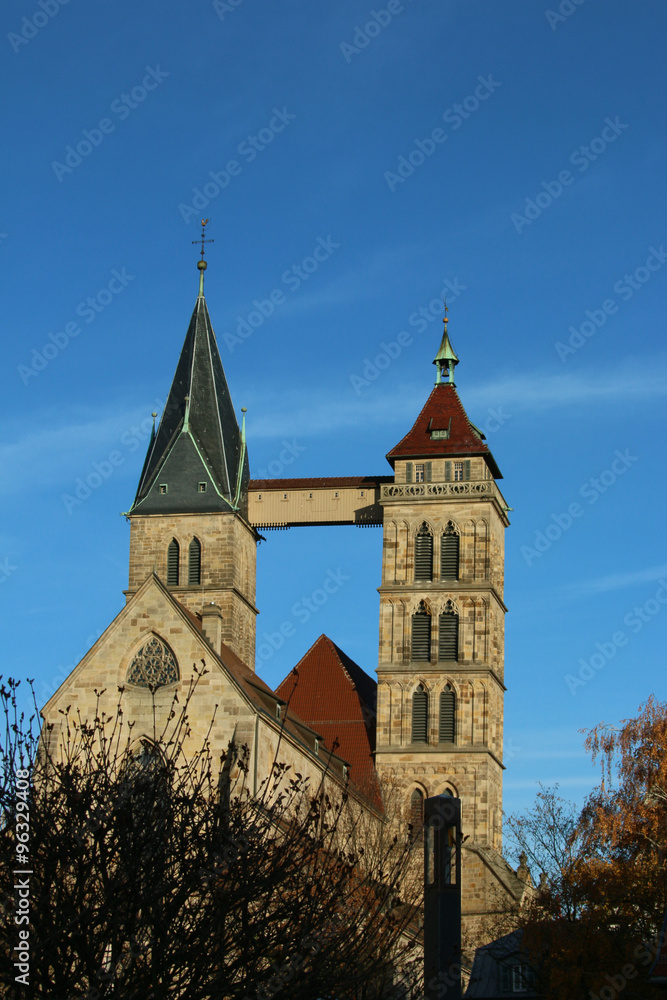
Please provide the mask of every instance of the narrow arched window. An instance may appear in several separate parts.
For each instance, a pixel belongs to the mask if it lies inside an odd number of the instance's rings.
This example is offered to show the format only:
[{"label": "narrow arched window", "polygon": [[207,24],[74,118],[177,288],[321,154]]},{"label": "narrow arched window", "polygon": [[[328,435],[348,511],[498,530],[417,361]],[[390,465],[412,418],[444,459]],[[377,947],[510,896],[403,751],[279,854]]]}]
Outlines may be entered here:
[{"label": "narrow arched window", "polygon": [[412,793],[410,800],[410,817],[409,821],[412,828],[411,835],[414,840],[421,838],[423,833],[424,813],[424,796],[420,789],[415,789]]},{"label": "narrow arched window", "polygon": [[444,581],[455,581],[459,579],[459,536],[451,520],[447,525],[441,539],[441,579]]},{"label": "narrow arched window", "polygon": [[190,543],[189,548],[188,575],[188,585],[198,585],[201,581],[201,544],[195,536]]},{"label": "narrow arched window", "polygon": [[415,537],[415,581],[431,581],[433,573],[433,536],[424,522],[419,529]]},{"label": "narrow arched window", "polygon": [[180,549],[179,544],[176,539],[172,539],[168,546],[167,561],[167,585],[178,585],[179,581],[179,569]]},{"label": "narrow arched window", "polygon": [[458,661],[459,645],[458,637],[459,635],[459,617],[451,601],[448,601],[443,612],[439,618],[439,632],[438,659],[441,661]]},{"label": "narrow arched window", "polygon": [[428,695],[423,686],[420,684],[413,694],[412,699],[412,743],[427,743],[428,721]]},{"label": "narrow arched window", "polygon": [[444,690],[440,693],[439,706],[439,741],[455,743],[456,719],[456,700],[454,692],[449,683]]},{"label": "narrow arched window", "polygon": [[411,654],[411,659],[419,661],[430,661],[431,653],[431,617],[426,606],[424,601],[421,601],[417,610],[412,617]]}]

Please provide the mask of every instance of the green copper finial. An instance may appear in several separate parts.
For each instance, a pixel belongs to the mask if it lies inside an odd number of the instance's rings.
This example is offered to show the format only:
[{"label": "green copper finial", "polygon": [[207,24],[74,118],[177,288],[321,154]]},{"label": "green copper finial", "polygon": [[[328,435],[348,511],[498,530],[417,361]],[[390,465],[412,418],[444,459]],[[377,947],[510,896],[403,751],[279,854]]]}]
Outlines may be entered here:
[{"label": "green copper finial", "polygon": [[445,315],[443,320],[444,326],[444,330],[439,350],[433,362],[437,368],[436,386],[443,382],[443,374],[446,374],[446,383],[454,387],[454,368],[459,362],[448,335],[448,321],[446,299],[444,305]]},{"label": "green copper finial", "polygon": [[204,272],[207,268],[207,264],[204,258],[205,251],[204,247],[206,243],[213,243],[214,239],[205,239],[205,226],[211,221],[207,218],[201,220],[202,224],[202,231],[200,239],[191,242],[194,244],[201,243],[201,259],[197,264],[200,274],[199,297],[204,297]]}]

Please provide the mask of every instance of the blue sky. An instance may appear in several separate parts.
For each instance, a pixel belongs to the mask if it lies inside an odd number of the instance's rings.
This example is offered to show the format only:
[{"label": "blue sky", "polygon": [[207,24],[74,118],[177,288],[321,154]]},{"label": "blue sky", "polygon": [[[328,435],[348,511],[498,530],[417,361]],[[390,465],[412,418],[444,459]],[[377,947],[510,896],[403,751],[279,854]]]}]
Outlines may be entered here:
[{"label": "blue sky", "polygon": [[[471,419],[486,430],[512,513],[506,540],[506,809],[530,805],[538,783],[560,781],[562,793],[580,802],[598,776],[583,752],[581,729],[631,716],[652,692],[663,698],[667,560],[660,498],[666,483],[660,436],[667,392],[664,308],[667,268],[664,60],[667,8],[656,0],[633,5],[615,0],[429,3],[424,0],[385,3],[236,0],[177,4],[99,0],[10,0],[1,11],[5,155],[0,166],[5,199],[0,220],[4,315],[0,564],[5,674],[35,677],[38,694],[47,696],[122,607],[127,575],[129,527],[121,515],[131,504],[145,452],[150,412],[164,402],[197,293],[197,219],[211,217],[206,294],[235,405],[246,406],[252,475],[313,476],[389,473],[384,455],[409,429],[431,388],[441,329],[439,299],[447,291],[459,391]],[[269,533],[259,550],[258,637],[274,632],[331,571],[349,578],[321,609],[257,669],[274,686],[324,631],[371,674],[376,666],[381,535],[379,529],[333,528]],[[121,459],[82,503],[65,499],[114,452]],[[278,289],[280,302],[246,338],[248,317]],[[329,256],[309,273],[301,265],[324,242]],[[374,365],[385,344],[397,355],[383,370]],[[287,441],[293,460],[278,469]]]}]

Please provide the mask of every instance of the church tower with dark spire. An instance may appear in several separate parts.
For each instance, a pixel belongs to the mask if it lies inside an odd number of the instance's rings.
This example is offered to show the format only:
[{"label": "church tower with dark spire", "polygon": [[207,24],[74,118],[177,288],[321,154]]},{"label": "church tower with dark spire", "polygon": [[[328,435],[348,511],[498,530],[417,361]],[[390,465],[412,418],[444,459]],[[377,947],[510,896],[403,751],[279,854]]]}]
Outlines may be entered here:
[{"label": "church tower with dark spire", "polygon": [[[417,822],[425,796],[448,793],[462,798],[464,828],[478,848],[496,853],[501,849],[504,666],[503,593],[504,537],[508,510],[497,483],[501,475],[483,434],[467,417],[454,383],[454,370],[459,361],[450,341],[447,316],[442,341],[434,362],[437,372],[435,385],[414,425],[387,456],[394,470],[394,482],[381,487],[384,541],[380,609],[376,762],[379,774],[400,785]],[[474,893],[467,892],[467,907],[474,911]]]},{"label": "church tower with dark spire", "polygon": [[128,515],[131,525],[128,599],[153,571],[187,609],[201,617],[205,628],[217,642],[224,642],[254,670],[255,624],[256,533],[247,520],[249,466],[245,440],[245,410],[241,429],[237,420],[204,295],[204,272],[207,265],[203,258],[198,263],[200,278],[199,292],[162,417],[150,441],[136,496]]}]

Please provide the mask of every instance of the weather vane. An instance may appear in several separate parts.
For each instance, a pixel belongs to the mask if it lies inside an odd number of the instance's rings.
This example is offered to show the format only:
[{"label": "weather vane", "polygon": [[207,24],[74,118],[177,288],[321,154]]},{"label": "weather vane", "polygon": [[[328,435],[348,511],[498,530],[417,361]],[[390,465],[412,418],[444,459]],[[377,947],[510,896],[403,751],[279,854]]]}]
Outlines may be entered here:
[{"label": "weather vane", "polygon": [[205,253],[204,245],[207,243],[213,243],[215,239],[205,239],[205,226],[211,221],[207,218],[201,220],[202,224],[202,231],[200,239],[191,242],[195,244],[201,243],[201,260],[204,261],[204,257]]}]

